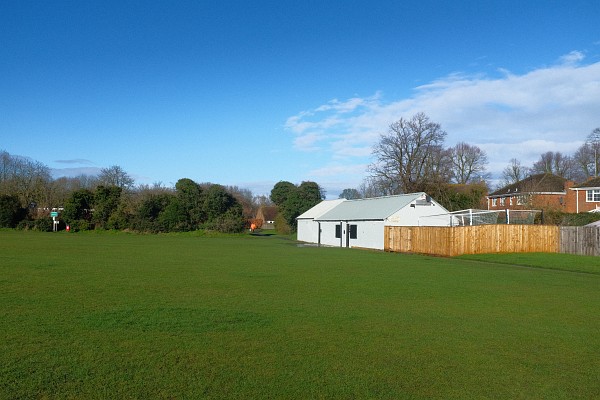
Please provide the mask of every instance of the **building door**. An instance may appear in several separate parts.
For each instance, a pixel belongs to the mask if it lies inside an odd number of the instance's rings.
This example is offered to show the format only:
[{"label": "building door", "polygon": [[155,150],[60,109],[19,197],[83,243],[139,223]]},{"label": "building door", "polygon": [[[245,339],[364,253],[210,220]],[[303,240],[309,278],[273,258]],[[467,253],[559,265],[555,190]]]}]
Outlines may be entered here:
[{"label": "building door", "polygon": [[346,248],[349,248],[350,246],[350,227],[351,227],[347,222],[346,225],[345,235],[346,239]]},{"label": "building door", "polygon": [[318,229],[318,238],[317,243],[319,247],[321,243],[321,235],[322,231],[320,222],[317,223]]}]

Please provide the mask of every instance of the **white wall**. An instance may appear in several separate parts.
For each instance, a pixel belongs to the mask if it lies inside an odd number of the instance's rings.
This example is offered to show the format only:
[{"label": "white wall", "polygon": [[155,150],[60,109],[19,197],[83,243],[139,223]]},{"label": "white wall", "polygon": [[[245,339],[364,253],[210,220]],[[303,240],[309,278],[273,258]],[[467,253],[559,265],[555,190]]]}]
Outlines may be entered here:
[{"label": "white wall", "polygon": [[382,250],[384,249],[384,221],[356,221],[349,224],[357,224],[357,239],[350,239],[350,247],[358,247]]},{"label": "white wall", "polygon": [[341,247],[340,238],[335,238],[335,226],[340,224],[337,222],[321,221],[321,245]]},{"label": "white wall", "polygon": [[342,222],[342,238],[335,238],[336,226],[341,223],[338,221],[321,221],[321,244],[327,246],[346,247],[347,241],[347,235],[349,235],[349,230],[348,225],[357,225],[357,235],[356,239],[349,238],[349,246],[354,247],[369,248],[374,249],[383,250],[384,246],[384,225],[383,221],[347,221]]},{"label": "white wall", "polygon": [[311,243],[318,243],[318,223],[311,219],[298,219],[297,222],[297,240],[299,241]]}]

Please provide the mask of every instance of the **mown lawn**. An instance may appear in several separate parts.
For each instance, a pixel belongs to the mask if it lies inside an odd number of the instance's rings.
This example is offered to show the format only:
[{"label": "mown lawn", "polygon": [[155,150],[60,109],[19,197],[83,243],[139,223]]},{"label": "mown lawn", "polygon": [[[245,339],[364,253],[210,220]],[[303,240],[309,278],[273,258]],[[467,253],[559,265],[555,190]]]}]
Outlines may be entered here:
[{"label": "mown lawn", "polygon": [[[496,254],[483,260],[452,259],[328,248],[300,247],[292,240],[276,237],[197,237],[189,235],[65,234],[1,231],[0,236],[0,398],[84,399],[313,398],[463,399],[467,398],[544,399],[600,398],[600,263],[594,258],[584,258],[586,273],[563,270],[563,259],[529,254],[530,262],[514,262]],[[522,268],[543,259],[544,268]]]}]

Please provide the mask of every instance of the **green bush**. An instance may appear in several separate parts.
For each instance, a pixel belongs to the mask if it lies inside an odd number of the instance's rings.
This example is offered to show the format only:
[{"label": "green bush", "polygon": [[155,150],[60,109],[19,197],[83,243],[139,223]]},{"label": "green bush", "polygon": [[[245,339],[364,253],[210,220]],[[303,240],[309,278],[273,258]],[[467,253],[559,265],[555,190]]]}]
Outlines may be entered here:
[{"label": "green bush", "polygon": [[21,207],[20,202],[17,196],[11,195],[0,195],[0,228],[12,228],[16,227],[19,222],[25,218],[26,214],[26,210]]},{"label": "green bush", "polygon": [[39,218],[35,220],[34,221],[34,229],[40,231],[45,232],[49,232],[53,231],[53,221],[51,218],[47,217],[42,217],[44,218]]},{"label": "green bush", "polygon": [[28,219],[20,221],[17,225],[16,228],[16,229],[21,230],[33,230],[34,228],[34,221],[32,220],[26,220]]},{"label": "green bush", "polygon": [[123,230],[128,228],[130,223],[130,215],[125,211],[124,207],[119,206],[116,211],[111,214],[108,220],[107,225],[107,229],[119,230]]},{"label": "green bush", "polygon": [[286,235],[292,233],[292,229],[288,223],[286,219],[282,214],[283,213],[278,213],[278,214],[275,219],[274,224],[275,229],[279,234]]},{"label": "green bush", "polygon": [[[583,226],[596,221],[600,220],[600,213],[591,213],[587,212],[577,213],[567,213],[553,210],[544,211],[543,218],[543,223],[547,225],[572,226]],[[536,217],[541,220],[541,216]]]},{"label": "green bush", "polygon": [[245,220],[241,212],[241,208],[237,207],[234,207],[215,219],[213,222],[208,224],[209,228],[223,233],[238,233],[243,231],[245,227]]},{"label": "green bush", "polygon": [[94,225],[84,219],[80,219],[78,220],[74,220],[69,223],[70,231],[74,232],[90,230],[94,228]]},{"label": "green bush", "polygon": [[23,230],[28,230],[46,232],[53,232],[53,220],[48,217],[40,217],[42,218],[32,219],[34,220],[28,219],[20,221],[16,227],[16,229]]}]

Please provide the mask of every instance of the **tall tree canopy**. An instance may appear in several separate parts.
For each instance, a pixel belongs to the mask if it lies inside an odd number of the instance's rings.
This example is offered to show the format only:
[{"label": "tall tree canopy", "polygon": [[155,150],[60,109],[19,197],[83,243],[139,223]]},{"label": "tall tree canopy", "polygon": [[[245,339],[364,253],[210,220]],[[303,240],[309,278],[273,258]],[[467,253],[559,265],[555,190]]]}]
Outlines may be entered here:
[{"label": "tall tree canopy", "polygon": [[110,167],[102,169],[100,174],[98,178],[101,184],[107,186],[114,186],[119,187],[126,190],[132,188],[135,182],[133,178],[118,165],[115,165]]},{"label": "tall tree canopy", "polygon": [[423,113],[418,113],[409,119],[401,119],[391,124],[387,133],[382,135],[379,141],[374,147],[373,154],[376,160],[369,168],[371,176],[387,188],[388,194],[408,193],[424,190],[442,179],[447,181],[449,172],[444,162],[445,155],[443,145],[446,134],[438,123],[433,122]]},{"label": "tall tree canopy", "polygon": [[359,199],[362,197],[360,193],[357,189],[351,188],[345,188],[340,194],[338,198],[343,199],[350,200]]},{"label": "tall tree canopy", "polygon": [[453,147],[449,149],[449,158],[451,165],[453,178],[456,184],[464,184],[483,181],[486,177],[485,171],[488,160],[485,152],[477,146],[471,145],[464,142],[460,142]]},{"label": "tall tree canopy", "polygon": [[503,169],[502,176],[502,181],[499,187],[507,186],[515,183],[527,177],[530,173],[530,168],[523,166],[519,160],[513,157],[510,161],[508,166]]},{"label": "tall tree canopy", "polygon": [[303,213],[317,204],[325,198],[325,194],[321,187],[316,183],[311,181],[304,181],[298,186],[286,181],[281,181],[276,184],[272,190],[270,198],[279,207],[279,214],[282,215],[287,225],[294,231],[297,225],[296,221],[296,217]]},{"label": "tall tree canopy", "polygon": [[271,191],[270,196],[271,201],[275,204],[279,206],[283,204],[287,199],[290,195],[290,194],[296,190],[296,185],[290,182],[286,181],[277,182]]}]

